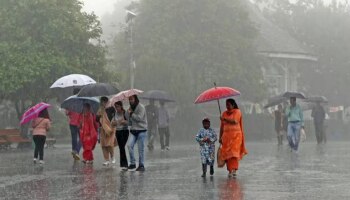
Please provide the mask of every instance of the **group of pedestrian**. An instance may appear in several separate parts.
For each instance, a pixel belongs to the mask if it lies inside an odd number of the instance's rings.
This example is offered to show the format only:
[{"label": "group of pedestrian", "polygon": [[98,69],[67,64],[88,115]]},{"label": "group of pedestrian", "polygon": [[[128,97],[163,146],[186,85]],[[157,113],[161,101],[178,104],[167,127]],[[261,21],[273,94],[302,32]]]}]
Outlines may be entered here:
[{"label": "group of pedestrian", "polygon": [[[284,133],[287,133],[287,137],[288,143],[292,151],[297,152],[299,147],[299,144],[301,136],[301,132],[305,130],[304,122],[304,118],[303,111],[301,107],[297,102],[295,97],[290,97],[290,104],[284,104],[284,107],[280,104],[275,112],[275,129],[277,136],[278,145],[283,145],[283,137]],[[318,144],[326,143],[326,136],[324,128],[324,122],[326,117],[326,113],[324,108],[320,102],[316,102],[316,103],[312,109],[312,113],[311,115],[314,121],[315,133]]]},{"label": "group of pedestrian", "polygon": [[[220,128],[219,141],[220,145],[218,155],[218,160],[220,160],[226,164],[227,170],[229,172],[228,177],[235,177],[237,171],[239,167],[239,162],[247,152],[245,145],[244,132],[243,125],[242,114],[237,104],[234,99],[226,99],[226,106],[227,110],[224,112],[220,118],[221,122]],[[215,149],[215,143],[217,140],[217,135],[214,130],[210,126],[210,118],[205,118],[202,122],[203,127],[199,131],[196,136],[196,140],[200,146],[200,151],[202,167],[202,177],[205,177],[207,172],[207,166],[210,165],[210,175],[214,175]]]},{"label": "group of pedestrian", "polygon": [[147,115],[148,125],[148,145],[147,145],[149,150],[153,150],[154,148],[154,141],[157,135],[157,131],[159,133],[159,137],[160,141],[161,151],[170,150],[170,137],[169,124],[169,120],[170,120],[168,111],[165,107],[164,105],[165,105],[164,101],[160,101],[160,105],[159,109],[155,104],[155,100],[150,100],[150,104],[145,107]]}]

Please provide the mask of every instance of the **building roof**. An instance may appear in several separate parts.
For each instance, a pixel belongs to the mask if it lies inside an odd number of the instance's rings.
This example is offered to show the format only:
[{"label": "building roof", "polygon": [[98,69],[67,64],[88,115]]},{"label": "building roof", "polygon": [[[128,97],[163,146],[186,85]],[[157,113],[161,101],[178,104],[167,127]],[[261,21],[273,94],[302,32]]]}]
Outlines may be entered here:
[{"label": "building roof", "polygon": [[258,8],[258,7],[251,3],[247,3],[251,19],[256,25],[258,29],[259,33],[256,43],[258,52],[262,55],[273,58],[280,58],[295,59],[304,60],[317,61],[317,57],[311,53],[307,48],[294,38],[286,31],[283,30],[266,18]]}]

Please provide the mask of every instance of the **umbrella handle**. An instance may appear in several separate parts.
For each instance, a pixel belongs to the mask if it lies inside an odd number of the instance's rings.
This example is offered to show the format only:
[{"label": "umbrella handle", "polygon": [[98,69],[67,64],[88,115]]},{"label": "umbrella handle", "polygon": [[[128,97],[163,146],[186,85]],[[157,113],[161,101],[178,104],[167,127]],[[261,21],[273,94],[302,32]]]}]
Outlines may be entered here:
[{"label": "umbrella handle", "polygon": [[[219,109],[220,116],[221,118],[221,108],[219,100],[217,100]],[[216,82],[214,82],[214,86],[216,90],[217,87]]]}]

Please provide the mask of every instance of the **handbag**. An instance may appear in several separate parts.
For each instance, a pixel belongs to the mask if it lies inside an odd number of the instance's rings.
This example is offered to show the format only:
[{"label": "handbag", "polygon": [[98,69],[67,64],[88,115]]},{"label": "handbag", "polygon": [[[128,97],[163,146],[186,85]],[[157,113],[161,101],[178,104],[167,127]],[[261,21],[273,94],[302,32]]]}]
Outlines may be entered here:
[{"label": "handbag", "polygon": [[218,168],[223,168],[225,166],[226,162],[227,161],[223,160],[220,159],[221,155],[221,145],[220,145],[217,152],[217,162]]}]

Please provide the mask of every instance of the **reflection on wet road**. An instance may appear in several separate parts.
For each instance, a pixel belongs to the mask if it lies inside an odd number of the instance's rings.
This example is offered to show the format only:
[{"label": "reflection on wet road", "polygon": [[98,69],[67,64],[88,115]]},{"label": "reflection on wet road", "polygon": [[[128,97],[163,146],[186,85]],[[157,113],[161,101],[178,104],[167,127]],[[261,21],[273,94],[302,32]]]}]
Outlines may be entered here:
[{"label": "reflection on wet road", "polygon": [[201,178],[201,167],[198,148],[195,143],[191,145],[180,145],[173,147],[170,152],[161,152],[157,150],[147,153],[146,172],[142,173],[136,172],[122,172],[118,166],[102,167],[102,154],[99,148],[95,149],[96,160],[93,166],[85,166],[81,163],[73,162],[69,152],[69,146],[61,146],[45,151],[46,164],[42,166],[31,164],[32,151],[0,151],[0,199],[123,199],[127,200],[142,199],[218,199],[223,200],[238,199],[350,199],[350,175],[349,171],[350,161],[350,156],[347,143],[338,142],[320,146],[310,143],[303,143],[298,155],[292,154],[286,146],[279,148],[273,143],[247,143],[249,154],[241,163],[241,168],[236,179],[228,179],[226,169],[216,169],[214,177]]}]

